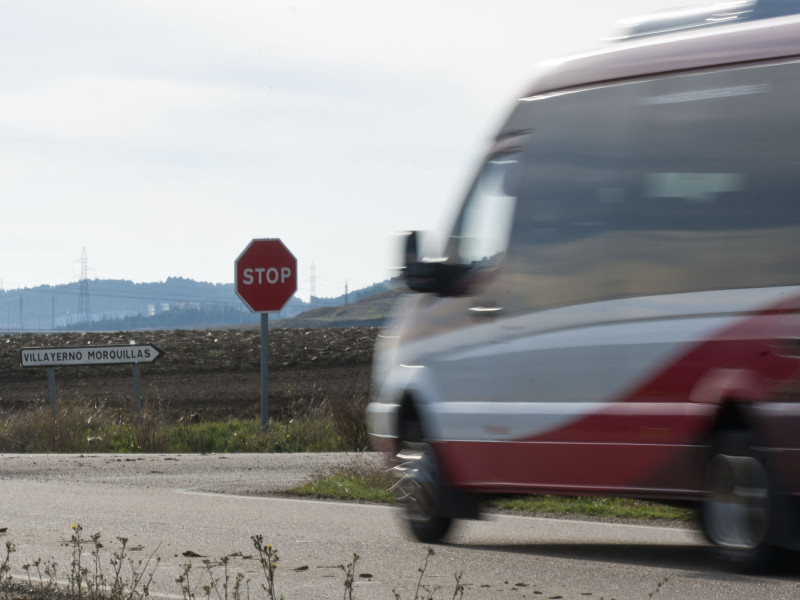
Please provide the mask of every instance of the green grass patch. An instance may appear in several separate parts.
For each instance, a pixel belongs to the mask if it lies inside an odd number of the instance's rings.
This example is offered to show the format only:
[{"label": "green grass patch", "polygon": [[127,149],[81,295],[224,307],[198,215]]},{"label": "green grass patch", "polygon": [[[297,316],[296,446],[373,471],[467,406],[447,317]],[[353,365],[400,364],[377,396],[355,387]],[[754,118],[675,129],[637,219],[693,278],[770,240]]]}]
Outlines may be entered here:
[{"label": "green grass patch", "polygon": [[688,508],[680,508],[642,500],[623,498],[590,497],[542,496],[517,496],[492,499],[488,505],[494,508],[532,514],[587,516],[605,518],[647,520],[667,520],[685,522],[691,522],[694,518],[694,511]]},{"label": "green grass patch", "polygon": [[290,490],[291,494],[302,496],[362,502],[395,503],[395,497],[393,492],[389,490],[393,482],[391,475],[383,468],[360,461],[356,455],[350,465],[336,469],[328,474],[296,487]]},{"label": "green grass patch", "polygon": [[294,419],[287,422],[270,421],[265,433],[261,433],[259,420],[228,419],[224,421],[181,425],[165,426],[161,433],[162,444],[166,452],[218,453],[239,452],[316,452],[352,450],[337,431],[333,420],[328,418],[317,419]]}]

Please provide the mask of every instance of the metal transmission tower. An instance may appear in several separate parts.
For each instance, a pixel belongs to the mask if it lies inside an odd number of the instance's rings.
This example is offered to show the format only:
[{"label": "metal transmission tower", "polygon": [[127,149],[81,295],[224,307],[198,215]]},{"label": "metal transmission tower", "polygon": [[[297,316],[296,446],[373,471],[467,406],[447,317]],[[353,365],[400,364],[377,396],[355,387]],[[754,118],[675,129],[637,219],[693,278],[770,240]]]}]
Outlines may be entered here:
[{"label": "metal transmission tower", "polygon": [[83,322],[87,323],[91,321],[91,312],[89,291],[88,284],[88,265],[85,246],[84,246],[81,261],[81,273],[79,283],[79,293],[78,316],[79,322]]},{"label": "metal transmission tower", "polygon": [[316,295],[316,272],[315,265],[312,261],[310,268],[310,290],[309,303],[312,304]]}]

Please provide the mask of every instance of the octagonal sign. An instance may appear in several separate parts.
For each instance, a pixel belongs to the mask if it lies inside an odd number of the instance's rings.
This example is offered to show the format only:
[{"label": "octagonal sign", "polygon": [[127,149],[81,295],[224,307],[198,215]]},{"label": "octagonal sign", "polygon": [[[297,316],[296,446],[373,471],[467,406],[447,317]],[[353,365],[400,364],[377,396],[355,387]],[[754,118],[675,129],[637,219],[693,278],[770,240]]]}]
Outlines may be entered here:
[{"label": "octagonal sign", "polygon": [[235,261],[235,293],[253,313],[260,313],[278,311],[284,306],[297,290],[297,261],[280,239],[253,239]]}]

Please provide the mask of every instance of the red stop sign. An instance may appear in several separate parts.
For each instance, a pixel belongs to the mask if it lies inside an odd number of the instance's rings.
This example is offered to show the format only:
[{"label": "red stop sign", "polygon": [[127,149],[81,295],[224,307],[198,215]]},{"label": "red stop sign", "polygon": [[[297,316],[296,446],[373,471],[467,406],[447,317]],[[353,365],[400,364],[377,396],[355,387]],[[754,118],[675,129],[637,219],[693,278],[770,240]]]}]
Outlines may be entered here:
[{"label": "red stop sign", "polygon": [[235,262],[235,293],[253,313],[279,311],[297,290],[297,261],[280,239],[255,239],[250,242]]}]

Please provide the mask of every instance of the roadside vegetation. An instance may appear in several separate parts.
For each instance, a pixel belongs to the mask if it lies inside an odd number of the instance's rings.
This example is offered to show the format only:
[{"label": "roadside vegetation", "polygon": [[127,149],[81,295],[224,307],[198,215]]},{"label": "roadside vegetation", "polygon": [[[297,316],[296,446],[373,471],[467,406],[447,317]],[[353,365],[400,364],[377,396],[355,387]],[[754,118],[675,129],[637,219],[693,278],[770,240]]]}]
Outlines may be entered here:
[{"label": "roadside vegetation", "polygon": [[[254,600],[262,598],[269,600],[283,599],[278,574],[280,557],[277,548],[266,542],[260,533],[250,537],[255,553],[236,552],[215,560],[203,559],[199,564],[187,561],[176,575],[174,591],[158,590],[151,595],[151,585],[161,562],[157,547],[139,559],[132,558],[128,537],[116,537],[116,549],[108,550],[105,545],[113,546],[114,542],[101,540],[101,533],[86,535],[81,524],[75,524],[67,545],[72,552],[69,565],[60,565],[54,560],[37,559],[21,566],[26,578],[15,578],[12,572],[19,572],[20,566],[13,561],[17,546],[11,541],[5,541],[4,551],[0,556],[0,598],[7,600],[141,600],[162,596],[166,592],[186,600]],[[463,598],[466,587],[461,581],[461,573],[455,573],[454,584],[448,589],[438,584],[429,584],[425,577],[434,549],[428,547],[417,577],[413,595],[405,596],[411,600],[431,600],[435,597]],[[372,579],[372,573],[358,573],[359,555],[354,553],[351,562],[335,566],[341,573],[344,600],[356,599],[357,582]],[[394,589],[394,600],[403,600],[403,595]],[[248,563],[255,563],[247,570]]]},{"label": "roadside vegetation", "polygon": [[7,412],[0,421],[0,452],[47,453],[156,453],[304,452],[354,451],[366,449],[368,444],[366,426],[363,417],[367,396],[355,398],[324,398],[302,411],[291,411],[278,420],[270,420],[266,432],[262,432],[259,419],[243,419],[229,418],[217,421],[194,420],[190,418],[174,421],[155,411],[146,411],[137,416],[131,406],[111,407],[70,401],[60,403],[57,416],[52,416],[48,407]]}]

